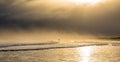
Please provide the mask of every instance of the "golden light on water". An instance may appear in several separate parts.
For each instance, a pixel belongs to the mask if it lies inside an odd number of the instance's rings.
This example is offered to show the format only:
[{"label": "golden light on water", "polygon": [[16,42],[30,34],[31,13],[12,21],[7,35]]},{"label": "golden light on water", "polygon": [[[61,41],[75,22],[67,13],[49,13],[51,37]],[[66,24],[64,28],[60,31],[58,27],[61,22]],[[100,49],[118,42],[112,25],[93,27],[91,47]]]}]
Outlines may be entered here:
[{"label": "golden light on water", "polygon": [[79,59],[79,62],[90,62],[90,57],[92,53],[93,49],[92,47],[80,47],[82,48],[78,49],[78,53],[81,57],[82,55],[82,59],[83,60]]}]

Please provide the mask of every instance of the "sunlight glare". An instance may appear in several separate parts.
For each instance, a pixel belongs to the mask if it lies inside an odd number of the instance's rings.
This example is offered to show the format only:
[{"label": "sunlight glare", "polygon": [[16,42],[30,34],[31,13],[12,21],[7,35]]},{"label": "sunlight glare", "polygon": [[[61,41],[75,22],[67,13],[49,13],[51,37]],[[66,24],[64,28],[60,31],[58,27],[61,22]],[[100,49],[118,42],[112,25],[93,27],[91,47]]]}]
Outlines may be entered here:
[{"label": "sunlight glare", "polygon": [[91,55],[93,50],[92,51],[92,47],[83,47],[79,49],[78,48],[78,52],[81,57],[82,55],[82,60],[79,60],[79,62],[89,62],[90,58]]},{"label": "sunlight glare", "polygon": [[69,0],[69,2],[77,4],[92,4],[92,5],[102,2],[104,0]]}]

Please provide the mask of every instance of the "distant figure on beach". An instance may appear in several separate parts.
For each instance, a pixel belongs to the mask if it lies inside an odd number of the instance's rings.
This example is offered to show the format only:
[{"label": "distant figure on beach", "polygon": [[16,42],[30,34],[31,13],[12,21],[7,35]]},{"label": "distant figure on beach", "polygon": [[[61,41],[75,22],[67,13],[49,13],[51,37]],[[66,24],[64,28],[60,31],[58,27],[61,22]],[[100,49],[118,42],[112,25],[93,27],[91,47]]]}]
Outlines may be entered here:
[{"label": "distant figure on beach", "polygon": [[60,39],[59,37],[58,41],[62,40]]}]

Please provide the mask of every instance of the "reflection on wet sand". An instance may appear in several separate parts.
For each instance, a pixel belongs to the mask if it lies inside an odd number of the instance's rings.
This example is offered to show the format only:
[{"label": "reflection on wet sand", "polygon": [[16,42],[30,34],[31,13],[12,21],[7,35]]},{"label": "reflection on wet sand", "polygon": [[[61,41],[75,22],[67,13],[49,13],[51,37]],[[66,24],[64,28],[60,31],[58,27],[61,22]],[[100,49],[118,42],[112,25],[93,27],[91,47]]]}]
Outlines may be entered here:
[{"label": "reflection on wet sand", "polygon": [[78,53],[78,54],[82,56],[82,60],[79,60],[79,62],[90,62],[90,57],[93,50],[93,48],[91,47],[82,47],[77,49]]},{"label": "reflection on wet sand", "polygon": [[119,62],[120,60],[120,47],[118,46],[84,46],[86,47],[70,48],[63,48],[51,49],[41,50],[37,50],[21,51],[10,51],[6,52],[2,51],[0,53],[0,62]]}]

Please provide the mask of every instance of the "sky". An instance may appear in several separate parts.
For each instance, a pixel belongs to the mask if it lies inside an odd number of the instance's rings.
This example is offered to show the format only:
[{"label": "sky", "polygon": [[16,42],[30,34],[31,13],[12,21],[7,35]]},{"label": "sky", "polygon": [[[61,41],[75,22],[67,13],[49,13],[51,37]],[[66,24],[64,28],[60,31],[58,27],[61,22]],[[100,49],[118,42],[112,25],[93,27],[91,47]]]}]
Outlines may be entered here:
[{"label": "sky", "polygon": [[71,34],[67,36],[72,36],[72,34],[75,34],[77,36],[91,35],[92,36],[109,36],[111,37],[116,36],[120,36],[120,28],[119,30],[120,24],[120,0],[105,0],[105,2],[102,2],[94,5],[84,4],[78,4],[67,2],[62,1],[58,0],[0,0],[0,31],[1,39],[5,39],[10,37],[12,34],[13,38],[16,38],[16,36],[21,37],[25,35],[25,34],[33,37],[37,35],[37,36],[42,35],[40,36],[41,38],[44,34],[42,33],[49,34],[45,36],[45,37],[47,36],[51,37],[48,35],[52,33],[57,34],[55,33],[59,34],[58,33],[60,34],[56,36],[63,36],[69,34]]}]

